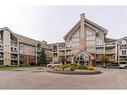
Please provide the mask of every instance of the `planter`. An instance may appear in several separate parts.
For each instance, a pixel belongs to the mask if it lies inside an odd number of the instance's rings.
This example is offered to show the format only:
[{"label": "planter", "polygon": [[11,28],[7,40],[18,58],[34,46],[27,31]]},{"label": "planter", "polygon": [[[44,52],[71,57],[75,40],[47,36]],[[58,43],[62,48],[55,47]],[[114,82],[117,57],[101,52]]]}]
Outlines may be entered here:
[{"label": "planter", "polygon": [[83,70],[77,69],[74,71],[59,71],[49,70],[46,72],[54,73],[63,74],[76,75],[88,75],[101,74],[102,72],[95,69],[96,70]]}]

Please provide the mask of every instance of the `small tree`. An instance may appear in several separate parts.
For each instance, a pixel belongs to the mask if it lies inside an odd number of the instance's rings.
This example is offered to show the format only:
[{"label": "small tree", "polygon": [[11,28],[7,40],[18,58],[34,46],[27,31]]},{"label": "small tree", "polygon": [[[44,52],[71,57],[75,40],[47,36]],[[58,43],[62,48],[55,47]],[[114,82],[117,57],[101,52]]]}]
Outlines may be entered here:
[{"label": "small tree", "polygon": [[101,61],[104,65],[105,66],[109,61],[109,57],[106,55],[104,54],[99,57],[100,63]]},{"label": "small tree", "polygon": [[46,60],[46,56],[44,48],[42,48],[40,52],[39,59],[38,60],[38,64],[41,65],[45,65],[47,63]]}]

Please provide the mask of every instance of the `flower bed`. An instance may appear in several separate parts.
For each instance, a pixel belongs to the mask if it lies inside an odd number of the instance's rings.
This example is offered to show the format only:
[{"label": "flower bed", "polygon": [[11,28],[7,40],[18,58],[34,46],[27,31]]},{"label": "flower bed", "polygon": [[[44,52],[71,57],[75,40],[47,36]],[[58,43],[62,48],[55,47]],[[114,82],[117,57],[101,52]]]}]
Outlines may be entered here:
[{"label": "flower bed", "polygon": [[94,66],[90,66],[89,64],[89,66],[85,66],[74,64],[68,64],[66,65],[58,65],[53,68],[54,69],[49,69],[48,72],[55,73],[65,74],[69,74],[82,75],[95,74],[100,74],[101,72],[96,69],[95,68]]},{"label": "flower bed", "polygon": [[88,75],[101,74],[102,72],[95,69],[96,70],[83,70],[77,69],[74,71],[60,71],[48,70],[47,72],[53,73],[64,74],[77,75]]}]

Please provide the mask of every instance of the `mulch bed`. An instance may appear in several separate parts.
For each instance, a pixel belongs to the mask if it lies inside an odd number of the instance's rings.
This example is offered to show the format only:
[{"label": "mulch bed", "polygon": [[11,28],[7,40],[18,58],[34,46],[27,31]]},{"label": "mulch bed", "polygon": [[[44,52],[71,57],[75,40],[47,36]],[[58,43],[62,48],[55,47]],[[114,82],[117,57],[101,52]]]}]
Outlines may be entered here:
[{"label": "mulch bed", "polygon": [[74,71],[59,71],[49,70],[46,72],[54,73],[63,74],[76,75],[90,75],[101,74],[102,72],[95,69],[96,70],[80,70],[78,69]]}]

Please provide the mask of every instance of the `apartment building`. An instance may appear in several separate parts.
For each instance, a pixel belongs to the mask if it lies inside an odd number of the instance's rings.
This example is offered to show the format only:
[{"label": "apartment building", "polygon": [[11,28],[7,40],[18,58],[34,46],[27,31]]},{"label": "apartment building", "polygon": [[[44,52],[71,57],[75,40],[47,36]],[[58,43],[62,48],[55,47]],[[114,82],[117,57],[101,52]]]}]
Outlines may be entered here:
[{"label": "apartment building", "polygon": [[42,47],[44,48],[47,56],[48,61],[49,60],[51,49],[48,45],[46,41],[42,41],[42,42],[32,39],[29,38],[15,33],[10,30],[9,28],[5,27],[4,28],[0,28],[0,65],[14,65],[12,66],[21,65],[25,65],[36,64],[39,57],[39,54]]},{"label": "apartment building", "polygon": [[49,63],[52,61],[59,61],[59,57],[61,56],[65,57],[66,63],[75,63],[85,65],[90,64],[95,66],[99,64],[100,64],[99,59],[99,57],[103,54],[107,54],[105,55],[109,56],[109,61],[112,62],[127,63],[127,37],[126,37],[119,39],[114,39],[106,37],[108,30],[101,26],[91,21],[85,17],[85,14],[81,14],[80,17],[79,21],[73,26],[67,34],[63,37],[64,41],[64,42],[55,43],[49,44],[48,45],[46,41],[39,41],[20,35],[13,32],[8,28],[7,27],[1,28],[0,29],[0,65],[23,65],[36,64],[39,57],[40,51],[42,47],[46,50],[45,51],[47,58],[47,63]]},{"label": "apartment building", "polygon": [[[85,14],[81,14],[80,16],[80,20],[76,23],[64,37],[65,42],[60,43],[56,43],[52,44],[53,49],[52,53],[52,57],[55,61],[59,59],[60,54],[64,55],[67,61],[70,61],[74,63],[83,64],[83,65],[88,64],[97,65],[99,62],[99,56],[103,54],[105,54],[109,56],[109,61],[112,62],[117,62],[117,40],[115,39],[107,38],[106,36],[108,32],[108,30],[101,26],[89,20],[85,17]],[[67,51],[67,48],[69,48],[69,51]],[[64,45],[61,45],[62,44]]]},{"label": "apartment building", "polygon": [[118,49],[118,53],[117,51],[118,55],[117,53],[118,57],[119,58],[117,58],[119,63],[120,63],[124,64],[122,63],[127,64],[127,37],[125,37],[121,38],[120,41],[119,39],[117,43]]}]

